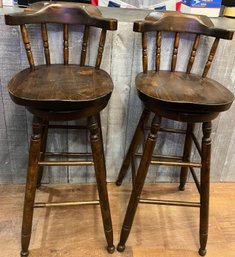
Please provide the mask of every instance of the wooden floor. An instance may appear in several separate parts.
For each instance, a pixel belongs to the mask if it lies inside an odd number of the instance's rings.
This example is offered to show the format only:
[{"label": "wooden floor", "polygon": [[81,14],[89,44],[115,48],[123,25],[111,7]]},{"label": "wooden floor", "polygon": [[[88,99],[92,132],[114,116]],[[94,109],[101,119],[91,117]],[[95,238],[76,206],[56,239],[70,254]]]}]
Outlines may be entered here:
[{"label": "wooden floor", "polygon": [[[102,257],[110,256],[105,250],[105,243],[99,206],[88,206],[84,207],[58,207],[43,209],[35,209],[32,237],[30,247],[30,257]],[[134,224],[124,253],[115,252],[112,256],[117,257],[194,257],[198,256],[197,251],[199,246],[198,239],[198,208],[149,205],[139,205]],[[235,183],[220,183],[211,185],[210,226],[207,257],[235,257]],[[0,257],[19,257],[20,245],[20,236],[24,187],[20,185],[0,185]],[[96,198],[96,187],[92,185],[44,185],[38,192],[36,201],[59,201]],[[115,246],[118,242],[120,230],[129,197],[131,185],[127,184],[117,188],[114,184],[108,184],[114,231],[114,238]],[[185,192],[177,191],[177,184],[160,183],[146,186],[143,193],[145,197],[157,197],[161,199],[194,200],[199,199],[194,184],[188,184]]]}]

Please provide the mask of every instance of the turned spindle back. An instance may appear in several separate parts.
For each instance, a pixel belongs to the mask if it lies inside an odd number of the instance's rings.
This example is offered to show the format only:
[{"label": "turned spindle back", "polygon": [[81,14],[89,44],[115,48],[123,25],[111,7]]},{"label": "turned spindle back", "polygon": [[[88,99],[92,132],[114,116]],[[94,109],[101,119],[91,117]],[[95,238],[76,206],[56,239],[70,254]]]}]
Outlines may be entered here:
[{"label": "turned spindle back", "polygon": [[94,6],[85,4],[61,2],[40,2],[32,5],[23,12],[5,15],[5,21],[7,25],[20,25],[22,37],[24,43],[29,64],[32,70],[34,70],[35,65],[30,43],[27,27],[27,24],[41,24],[41,32],[44,50],[46,64],[49,65],[51,64],[50,52],[49,47],[47,25],[48,23],[63,24],[63,46],[64,64],[69,65],[69,29],[70,25],[83,25],[84,29],[82,46],[80,58],[80,65],[84,67],[86,58],[90,27],[100,28],[101,30],[95,68],[99,69],[101,63],[102,57],[106,36],[106,30],[117,30],[117,20],[104,18],[98,8]]},{"label": "turned spindle back", "polygon": [[148,62],[147,39],[147,32],[156,32],[156,47],[155,68],[156,72],[160,70],[161,51],[161,40],[162,32],[171,32],[175,33],[172,56],[171,61],[171,70],[173,73],[176,69],[177,60],[178,56],[178,50],[180,42],[180,33],[190,33],[195,34],[195,38],[192,47],[186,71],[186,73],[190,73],[193,65],[198,47],[199,47],[200,37],[202,35],[213,37],[215,38],[210,50],[209,55],[207,61],[203,70],[202,77],[206,77],[210,67],[216,51],[220,38],[225,39],[232,39],[233,35],[232,31],[227,30],[214,27],[213,23],[211,21],[207,16],[199,15],[194,15],[186,14],[175,12],[151,12],[144,20],[140,21],[135,21],[133,30],[136,32],[142,32],[143,65],[143,72],[146,73],[148,69]]}]

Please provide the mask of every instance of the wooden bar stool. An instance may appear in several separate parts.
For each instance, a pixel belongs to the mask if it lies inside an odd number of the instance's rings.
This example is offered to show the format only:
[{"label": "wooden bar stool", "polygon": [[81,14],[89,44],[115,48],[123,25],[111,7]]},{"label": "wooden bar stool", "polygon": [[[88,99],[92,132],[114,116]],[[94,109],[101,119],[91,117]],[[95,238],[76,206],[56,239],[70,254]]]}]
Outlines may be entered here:
[{"label": "wooden bar stool", "polygon": [[[230,107],[234,99],[233,94],[219,83],[206,77],[218,45],[220,38],[225,39],[232,39],[234,33],[223,29],[215,28],[209,17],[184,14],[173,12],[152,12],[142,21],[136,21],[134,24],[134,31],[142,33],[143,63],[143,72],[137,75],[136,80],[136,85],[139,96],[144,106],[144,110],[140,119],[129,148],[122,165],[116,184],[121,185],[122,181],[125,176],[131,163],[134,182],[132,191],[122,228],[120,239],[117,249],[121,252],[125,250],[125,245],[131,229],[138,203],[198,207],[200,208],[200,245],[199,254],[203,257],[206,253],[206,247],[208,232],[209,190],[210,170],[211,148],[211,141],[210,137],[212,120],[216,118],[220,112],[225,111]],[[141,199],[141,193],[150,164],[173,166],[181,166],[180,183],[179,189],[183,191],[186,182],[188,170],[190,170],[194,179],[200,195],[200,203],[190,202],[167,201],[152,199]],[[161,117],[173,120],[187,123],[183,156],[157,156],[153,154],[158,132],[162,131],[176,133],[182,133],[182,130],[178,130],[161,127]],[[191,71],[199,44],[201,35],[215,37],[202,75],[192,74]],[[176,71],[176,66],[181,33],[190,33],[195,34],[195,39],[193,43],[187,66],[186,72]],[[174,40],[170,71],[166,70],[161,70],[160,66],[161,46],[161,37],[163,32],[174,32]],[[156,32],[156,45],[155,70],[148,70],[147,45],[147,32]],[[143,132],[150,117],[150,113],[154,114],[148,136],[144,143],[143,151],[136,177],[135,174],[135,168],[133,158],[140,156],[137,152],[142,138],[143,138]],[[202,123],[202,130],[203,134],[201,146],[193,132],[195,123]],[[193,141],[201,157],[200,163],[190,161],[190,155]],[[200,182],[198,179],[193,168],[201,168]]]},{"label": "wooden bar stool", "polygon": [[[28,256],[28,250],[31,234],[33,214],[34,207],[40,207],[68,205],[86,205],[90,204],[95,205],[100,204],[104,230],[108,246],[107,247],[108,253],[113,253],[115,249],[113,242],[113,233],[106,182],[106,171],[102,138],[100,119],[100,112],[104,109],[108,102],[113,89],[113,84],[111,78],[105,71],[100,69],[101,60],[104,48],[107,30],[117,30],[117,21],[114,19],[107,19],[103,18],[101,13],[96,7],[89,5],[72,3],[52,2],[42,2],[34,4],[21,13],[10,14],[5,16],[6,24],[11,25],[20,25],[23,40],[30,67],[21,71],[13,77],[8,86],[9,93],[13,101],[17,104],[23,105],[34,115],[33,124],[33,131],[30,144],[27,178],[25,196],[22,230],[22,247],[21,256]],[[36,185],[40,186],[43,166],[66,166],[68,165],[78,166],[85,165],[94,165],[98,191],[99,195],[99,200],[83,202],[54,203],[40,204],[34,203],[35,199]],[[90,138],[93,160],[87,161],[76,160],[74,161],[54,161],[46,159],[47,155],[52,155],[54,158],[60,156],[74,157],[74,155],[80,158],[87,156],[87,153],[82,154],[74,153],[45,153],[48,129],[56,127],[70,129],[76,129],[76,126],[56,125],[50,125],[50,121],[64,121],[75,120],[86,117],[88,126],[81,127],[90,130]],[[50,57],[47,27],[47,23],[63,24],[64,50],[64,64],[51,64]],[[35,65],[28,35],[26,24],[41,24],[41,32],[45,55],[46,65]],[[84,30],[80,62],[80,65],[76,64],[69,64],[69,25],[80,25],[84,26]],[[100,28],[101,30],[95,67],[85,65],[90,27]]]}]

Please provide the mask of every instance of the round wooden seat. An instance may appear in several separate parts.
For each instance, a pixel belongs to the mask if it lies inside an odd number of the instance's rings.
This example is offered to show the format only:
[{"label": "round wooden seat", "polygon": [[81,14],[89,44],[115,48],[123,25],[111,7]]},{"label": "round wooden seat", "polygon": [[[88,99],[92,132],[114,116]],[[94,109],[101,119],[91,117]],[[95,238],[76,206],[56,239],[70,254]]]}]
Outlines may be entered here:
[{"label": "round wooden seat", "polygon": [[163,108],[166,110],[171,110],[175,112],[199,113],[220,112],[229,109],[234,99],[233,94],[225,87],[216,81],[208,78],[203,78],[199,75],[193,74],[188,74],[184,72],[157,71],[149,71],[146,73],[139,73],[136,79],[136,86],[140,97],[142,101],[146,102],[149,106],[153,106],[153,108]]},{"label": "round wooden seat", "polygon": [[13,101],[18,104],[23,105],[27,107],[55,111],[77,110],[93,106],[100,106],[99,110],[105,107],[112,93],[113,85],[111,78],[105,71],[88,66],[70,65],[54,64],[48,66],[44,65],[36,66],[33,71],[29,68],[22,71],[13,77],[8,86],[9,93]]}]

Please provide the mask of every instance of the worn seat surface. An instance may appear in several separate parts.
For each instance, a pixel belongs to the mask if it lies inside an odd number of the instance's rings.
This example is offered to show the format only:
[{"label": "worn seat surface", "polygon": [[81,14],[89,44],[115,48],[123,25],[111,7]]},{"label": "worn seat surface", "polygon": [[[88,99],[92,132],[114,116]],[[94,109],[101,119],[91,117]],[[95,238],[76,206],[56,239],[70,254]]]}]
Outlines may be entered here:
[{"label": "worn seat surface", "polygon": [[88,66],[70,65],[54,64],[49,66],[44,65],[36,66],[34,71],[28,68],[18,73],[9,83],[8,88],[11,98],[18,104],[42,109],[61,110],[71,110],[84,108],[91,105],[91,103],[95,104],[99,104],[100,101],[107,100],[110,98],[113,87],[112,81],[110,77],[105,71]]},{"label": "worn seat surface", "polygon": [[153,100],[152,104],[161,107],[163,106],[167,109],[176,111],[193,112],[211,112],[209,111],[217,112],[227,110],[232,104],[234,97],[230,91],[218,82],[209,78],[204,78],[199,75],[181,72],[159,71],[160,72],[153,71],[149,71],[146,73],[139,73],[136,79],[136,86],[141,99],[144,101]]}]

